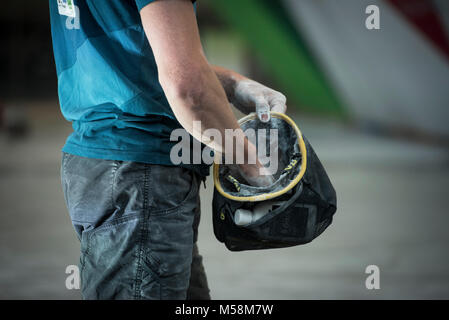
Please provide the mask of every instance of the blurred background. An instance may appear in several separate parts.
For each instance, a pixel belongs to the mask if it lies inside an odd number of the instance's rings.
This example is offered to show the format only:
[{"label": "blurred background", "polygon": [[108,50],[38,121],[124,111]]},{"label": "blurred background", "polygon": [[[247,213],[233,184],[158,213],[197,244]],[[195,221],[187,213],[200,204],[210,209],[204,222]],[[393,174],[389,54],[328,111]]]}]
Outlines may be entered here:
[{"label": "blurred background", "polygon": [[[338,207],[334,222],[328,230],[310,245],[265,251],[230,253],[213,235],[211,213],[213,182],[209,179],[201,190],[203,214],[199,241],[213,299],[449,299],[449,198],[449,3],[444,0],[278,0],[201,0],[198,4],[198,18],[204,47],[210,62],[230,68],[283,92],[288,98],[288,111],[311,142],[322,161],[337,191]],[[52,52],[47,1],[26,0],[22,1],[2,1],[0,5],[0,34],[2,39],[0,70],[0,299],[80,299],[80,290],[68,290],[65,285],[66,266],[78,264],[79,246],[64,203],[59,176],[61,149],[72,128],[59,111],[55,70]],[[380,290],[367,290],[365,269],[368,265],[377,265],[380,270]],[[377,5],[380,11],[380,29],[368,30],[365,25],[367,5]]]}]

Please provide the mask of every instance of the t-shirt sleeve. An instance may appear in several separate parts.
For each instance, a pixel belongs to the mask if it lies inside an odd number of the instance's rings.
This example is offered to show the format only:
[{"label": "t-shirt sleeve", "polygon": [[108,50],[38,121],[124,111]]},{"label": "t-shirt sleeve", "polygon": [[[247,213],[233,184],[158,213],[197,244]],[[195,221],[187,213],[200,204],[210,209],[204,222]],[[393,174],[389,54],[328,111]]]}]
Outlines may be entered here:
[{"label": "t-shirt sleeve", "polygon": [[[139,11],[144,7],[149,4],[158,0],[135,0],[137,7]],[[196,1],[197,0],[192,0],[192,3],[195,3]]]}]

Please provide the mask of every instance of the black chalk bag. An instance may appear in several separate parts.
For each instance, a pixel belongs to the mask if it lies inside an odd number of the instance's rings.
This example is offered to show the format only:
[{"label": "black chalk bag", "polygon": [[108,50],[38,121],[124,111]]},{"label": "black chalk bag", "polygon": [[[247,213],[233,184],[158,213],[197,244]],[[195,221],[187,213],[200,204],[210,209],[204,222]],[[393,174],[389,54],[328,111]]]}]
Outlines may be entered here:
[{"label": "black chalk bag", "polygon": [[[274,183],[266,187],[255,187],[250,185],[229,165],[214,163],[213,227],[216,238],[232,251],[264,249],[288,247],[308,243],[320,235],[331,223],[336,210],[336,193],[327,174],[309,142],[302,134],[293,120],[284,114],[271,112],[271,120],[267,123],[262,123],[254,113],[243,118],[238,122],[243,130],[253,129],[256,133],[263,128],[268,137],[272,129],[277,129],[277,157],[278,163]],[[270,151],[270,139],[266,139],[265,150]],[[255,146],[260,149],[260,144]]]}]

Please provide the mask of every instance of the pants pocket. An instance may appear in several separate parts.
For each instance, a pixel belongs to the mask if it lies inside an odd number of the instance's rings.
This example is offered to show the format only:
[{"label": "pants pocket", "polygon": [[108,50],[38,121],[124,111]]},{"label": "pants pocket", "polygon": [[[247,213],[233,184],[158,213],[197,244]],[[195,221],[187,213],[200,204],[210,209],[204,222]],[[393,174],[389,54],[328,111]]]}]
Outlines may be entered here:
[{"label": "pants pocket", "polygon": [[179,210],[187,204],[194,198],[198,197],[199,185],[198,179],[195,173],[187,169],[179,167],[152,166],[149,180],[151,184],[149,188],[153,200],[150,207],[152,215],[168,213]]},{"label": "pants pocket", "polygon": [[83,232],[81,236],[81,259],[80,257],[82,294],[84,299],[134,299],[136,292],[136,280],[141,244],[141,237],[143,218],[143,213],[136,213],[106,224],[98,228],[88,231]]}]

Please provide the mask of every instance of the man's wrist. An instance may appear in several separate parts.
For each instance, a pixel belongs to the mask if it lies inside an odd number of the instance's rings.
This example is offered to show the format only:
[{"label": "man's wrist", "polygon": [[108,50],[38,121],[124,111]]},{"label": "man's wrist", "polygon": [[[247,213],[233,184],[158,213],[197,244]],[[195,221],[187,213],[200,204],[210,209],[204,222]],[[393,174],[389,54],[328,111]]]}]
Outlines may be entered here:
[{"label": "man's wrist", "polygon": [[247,79],[247,78],[231,70],[227,69],[217,66],[212,66],[218,78],[226,93],[229,102],[234,103],[236,97],[235,93],[239,82]]}]

